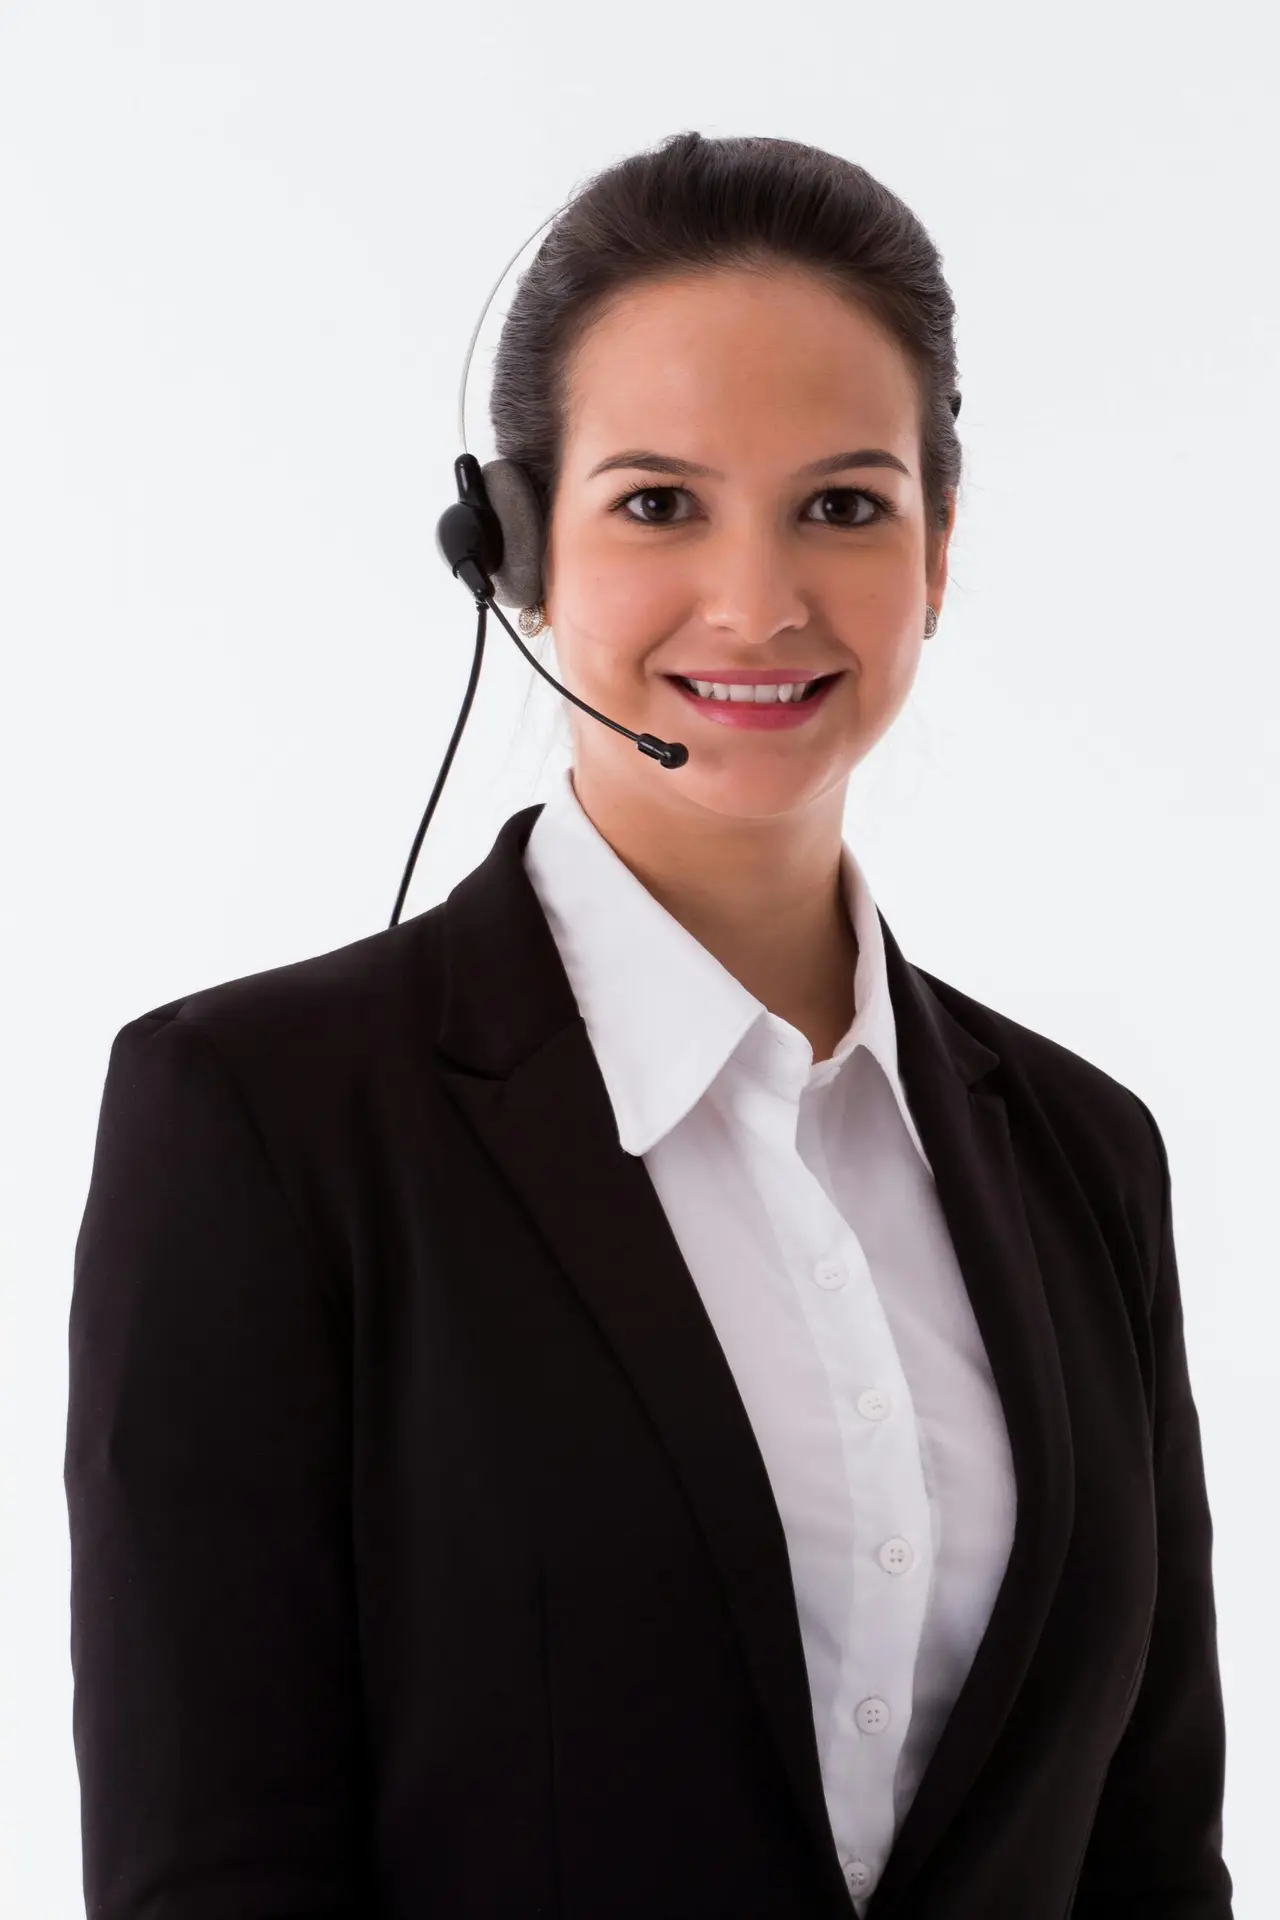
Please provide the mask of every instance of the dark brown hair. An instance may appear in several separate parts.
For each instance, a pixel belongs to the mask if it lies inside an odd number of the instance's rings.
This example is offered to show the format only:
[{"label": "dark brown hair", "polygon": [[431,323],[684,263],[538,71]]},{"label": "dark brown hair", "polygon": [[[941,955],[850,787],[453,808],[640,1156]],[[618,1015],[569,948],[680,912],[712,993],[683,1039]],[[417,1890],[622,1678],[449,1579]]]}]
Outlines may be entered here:
[{"label": "dark brown hair", "polygon": [[707,268],[808,269],[872,315],[900,345],[913,373],[919,406],[921,475],[929,550],[947,524],[949,492],[959,487],[961,452],[954,416],[957,375],[953,302],[936,248],[918,217],[887,188],[854,162],[792,140],[753,136],[712,138],[687,130],[593,175],[556,219],[517,286],[496,350],[489,409],[498,454],[524,465],[548,517],[558,482],[564,442],[566,374],[576,347],[612,297],[629,287]]}]

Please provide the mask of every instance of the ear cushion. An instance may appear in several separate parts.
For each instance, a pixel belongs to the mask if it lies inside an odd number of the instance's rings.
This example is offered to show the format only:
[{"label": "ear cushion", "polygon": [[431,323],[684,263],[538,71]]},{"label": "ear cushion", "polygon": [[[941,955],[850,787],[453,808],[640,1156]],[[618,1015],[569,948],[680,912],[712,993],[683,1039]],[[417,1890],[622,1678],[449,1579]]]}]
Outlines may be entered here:
[{"label": "ear cushion", "polygon": [[542,560],[545,532],[542,513],[533,486],[523,466],[509,459],[493,459],[480,469],[489,501],[500,524],[503,546],[501,563],[491,574],[495,587],[494,599],[505,607],[535,606],[542,598]]}]

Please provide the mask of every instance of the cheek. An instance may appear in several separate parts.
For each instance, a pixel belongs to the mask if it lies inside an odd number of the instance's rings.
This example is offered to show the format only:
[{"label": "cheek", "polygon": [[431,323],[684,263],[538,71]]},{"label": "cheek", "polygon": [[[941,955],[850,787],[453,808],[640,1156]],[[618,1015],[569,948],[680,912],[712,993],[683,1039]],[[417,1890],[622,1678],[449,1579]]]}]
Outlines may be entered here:
[{"label": "cheek", "polygon": [[915,605],[920,596],[920,563],[912,553],[886,547],[876,552],[867,552],[833,571],[827,581],[832,604],[842,606],[853,620],[874,637],[889,642],[908,631],[915,617]]},{"label": "cheek", "polygon": [[923,644],[924,610],[919,577],[910,567],[899,563],[853,571],[841,590],[834,589],[829,599],[834,632],[863,660],[866,672],[887,683],[912,676]]},{"label": "cheek", "polygon": [[553,625],[562,644],[562,659],[570,652],[580,660],[585,671],[623,680],[644,666],[646,656],[689,618],[688,592],[675,569],[655,563],[657,557],[630,543],[582,534],[563,538],[557,547],[555,573],[561,583],[554,591]]},{"label": "cheek", "polygon": [[865,707],[879,716],[883,728],[898,714],[912,690],[923,650],[923,637],[902,632],[900,627],[893,637],[886,636],[883,643],[863,651],[863,697]]}]

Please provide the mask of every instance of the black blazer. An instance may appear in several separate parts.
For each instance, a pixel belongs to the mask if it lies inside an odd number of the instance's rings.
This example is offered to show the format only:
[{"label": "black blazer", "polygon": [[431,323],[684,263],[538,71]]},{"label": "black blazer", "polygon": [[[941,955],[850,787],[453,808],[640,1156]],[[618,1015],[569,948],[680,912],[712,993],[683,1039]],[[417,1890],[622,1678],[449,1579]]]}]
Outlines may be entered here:
[{"label": "black blazer", "polygon": [[[130,1021],[113,1041],[75,1269],[66,1476],[72,1552],[72,1647],[86,1894],[92,1920],[471,1920],[851,1920],[823,1796],[786,1543],[766,1472],[731,1374],[642,1161],[622,1151],[596,1059],[521,854],[539,806],[507,820],[486,859],[430,911],[330,953],[195,992]],[[1224,1737],[1205,1480],[1184,1344],[1165,1148],[1147,1107],[1097,1067],[908,964],[883,927],[904,1079],[1006,1411],[1017,1479],[1017,1537],[990,1624],[867,1910],[881,1920],[1229,1920],[1232,1884],[1221,1855]]]}]

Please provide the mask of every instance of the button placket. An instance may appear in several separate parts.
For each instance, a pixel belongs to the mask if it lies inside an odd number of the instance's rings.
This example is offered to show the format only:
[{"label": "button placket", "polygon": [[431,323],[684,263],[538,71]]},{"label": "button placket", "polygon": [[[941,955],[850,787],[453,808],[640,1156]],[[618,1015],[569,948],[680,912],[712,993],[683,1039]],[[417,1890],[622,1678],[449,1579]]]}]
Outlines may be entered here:
[{"label": "button placket", "polygon": [[[898,1576],[917,1563],[910,1540],[891,1530],[907,1517],[896,1491],[902,1473],[904,1494],[916,1468],[910,1391],[899,1372],[892,1332],[858,1233],[810,1167],[818,1191],[808,1224],[811,1234],[797,1233],[795,1279],[800,1303],[818,1354],[831,1382],[852,1498],[852,1554],[857,1567]],[[854,1582],[857,1619],[832,1699],[832,1727],[844,1727],[838,1774],[833,1772],[832,1791],[848,1805],[889,1805],[891,1776],[904,1724],[883,1695],[866,1689],[877,1680],[896,1689],[919,1602],[911,1581],[879,1589],[874,1575]],[[878,1876],[859,1855],[851,1855],[844,1870],[851,1895],[867,1897]],[[879,1634],[888,1664],[877,1674],[853,1657],[853,1648]],[[864,1423],[888,1423],[890,1414],[906,1415],[901,1431],[872,1434]],[[847,1844],[855,1835],[847,1830],[841,1835]]]}]

